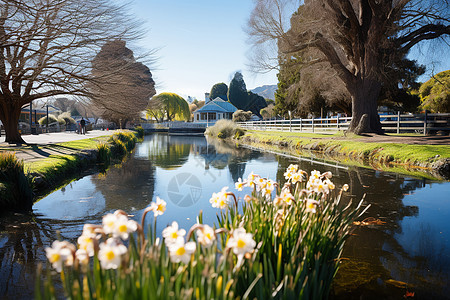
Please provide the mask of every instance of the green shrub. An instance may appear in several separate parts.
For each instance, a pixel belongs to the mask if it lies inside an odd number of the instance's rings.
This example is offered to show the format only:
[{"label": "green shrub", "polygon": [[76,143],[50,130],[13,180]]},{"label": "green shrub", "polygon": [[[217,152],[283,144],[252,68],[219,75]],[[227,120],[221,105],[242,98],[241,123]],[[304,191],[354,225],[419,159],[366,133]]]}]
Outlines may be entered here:
[{"label": "green shrub", "polygon": [[144,137],[145,133],[145,132],[142,126],[137,126],[136,128],[135,126],[135,130],[137,133],[137,137],[141,139],[142,138]]},{"label": "green shrub", "polygon": [[120,158],[124,156],[127,152],[127,148],[124,142],[118,138],[119,137],[113,135],[110,140],[111,146],[111,154],[113,158]]},{"label": "green shrub", "polygon": [[6,152],[0,154],[0,208],[5,209],[28,211],[31,210],[33,202],[33,194],[31,182],[24,172],[24,165],[23,161],[16,158],[15,153]]},{"label": "green shrub", "polygon": [[213,137],[217,137],[223,139],[232,137],[236,136],[236,133],[239,132],[239,135],[243,133],[244,132],[242,128],[238,126],[235,122],[229,120],[224,119],[217,121],[213,126],[206,128],[205,134]]}]

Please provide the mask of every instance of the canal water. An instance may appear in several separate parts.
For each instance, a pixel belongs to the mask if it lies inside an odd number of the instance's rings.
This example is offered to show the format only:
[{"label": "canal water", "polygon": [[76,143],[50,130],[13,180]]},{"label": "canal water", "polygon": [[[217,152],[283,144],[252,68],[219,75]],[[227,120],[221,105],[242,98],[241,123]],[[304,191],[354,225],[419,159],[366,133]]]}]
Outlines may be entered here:
[{"label": "canal water", "polygon": [[[52,193],[34,205],[32,215],[7,215],[0,218],[0,299],[33,299],[35,274],[38,263],[45,262],[45,247],[50,246],[59,231],[62,238],[75,243],[84,223],[101,223],[102,215],[121,208],[139,220],[144,209],[158,196],[167,202],[167,212],[158,219],[158,232],[175,219],[186,230],[195,223],[199,212],[203,210],[204,222],[212,224],[216,219],[216,209],[210,206],[209,200],[213,192],[218,192],[225,186],[234,191],[234,181],[247,177],[250,172],[281,181],[286,167],[292,163],[299,164],[300,168],[308,172],[315,170],[333,172],[333,180],[338,188],[347,182],[350,187],[348,200],[359,201],[365,193],[365,203],[372,205],[364,217],[374,217],[384,224],[357,227],[345,246],[341,268],[337,276],[331,297],[335,299],[403,299],[414,294],[414,299],[445,299],[450,297],[450,182],[436,182],[368,169],[332,167],[310,161],[304,161],[243,148],[236,148],[214,141],[208,143],[204,137],[191,137],[160,135],[148,136],[121,165],[111,167],[106,173],[86,176]],[[245,196],[245,190],[239,194]]]}]

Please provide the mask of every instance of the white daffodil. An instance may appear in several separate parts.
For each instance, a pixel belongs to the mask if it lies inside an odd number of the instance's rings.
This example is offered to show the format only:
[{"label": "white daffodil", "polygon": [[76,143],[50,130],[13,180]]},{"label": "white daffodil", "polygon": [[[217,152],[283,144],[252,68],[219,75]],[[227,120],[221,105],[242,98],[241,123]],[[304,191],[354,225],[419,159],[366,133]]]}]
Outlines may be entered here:
[{"label": "white daffodil", "polygon": [[273,191],[275,188],[275,183],[274,181],[269,179],[269,180],[266,181],[266,184],[265,188],[271,190],[269,191]]},{"label": "white daffodil", "polygon": [[92,234],[83,234],[77,239],[78,247],[78,248],[84,250],[90,257],[94,256],[95,248],[94,239],[96,239],[96,236]]},{"label": "white daffodil", "polygon": [[246,182],[241,180],[241,177],[240,179],[239,177],[238,182],[235,183],[235,186],[236,190],[241,191],[242,191],[244,186],[245,186]]},{"label": "white daffodil", "polygon": [[121,265],[123,255],[127,253],[127,249],[122,243],[117,240],[113,238],[109,238],[105,243],[101,243],[99,252],[98,257],[100,261],[101,265],[103,269],[116,269]]},{"label": "white daffodil", "polygon": [[320,171],[314,170],[310,172],[312,173],[311,174],[310,178],[316,179],[320,178],[321,174]]},{"label": "white daffodil", "polygon": [[256,188],[257,191],[260,191],[266,187],[266,179],[265,179],[261,177],[260,177],[255,180]]},{"label": "white daffodil", "polygon": [[112,234],[114,233],[118,217],[117,215],[109,213],[109,214],[104,215],[102,220],[103,230],[105,234]]},{"label": "white daffodil", "polygon": [[114,237],[119,237],[124,240],[128,240],[129,234],[136,231],[138,226],[137,222],[133,220],[129,220],[127,216],[123,215],[120,215],[117,219],[113,234]]},{"label": "white daffodil", "polygon": [[75,256],[79,263],[84,266],[87,266],[89,262],[89,256],[87,251],[83,249],[79,249],[75,252]]},{"label": "white daffodil", "polygon": [[177,243],[171,244],[168,248],[169,252],[170,260],[175,263],[179,263],[180,261],[186,264],[188,264],[191,258],[191,255],[195,252],[196,248],[196,244],[193,242],[184,243],[184,239],[179,239],[175,242]]},{"label": "white daffodil", "polygon": [[256,180],[256,179],[260,177],[259,175],[253,173],[253,170],[249,175],[247,179],[247,181],[252,181],[252,182]]},{"label": "white daffodil", "polygon": [[212,197],[210,198],[210,202],[212,206],[212,207],[217,208],[223,209],[227,208],[229,204],[227,192],[228,187],[224,187],[219,193],[213,193]]},{"label": "white daffodil", "polygon": [[166,245],[170,245],[176,243],[179,238],[184,238],[186,231],[183,229],[179,229],[178,224],[178,223],[174,221],[171,226],[166,227],[162,232],[162,236],[164,237]]},{"label": "white daffodil", "polygon": [[244,197],[244,201],[247,203],[250,203],[252,199],[251,196],[250,197],[247,193]]},{"label": "white daffodil", "polygon": [[166,203],[165,201],[161,199],[157,196],[156,198],[156,202],[152,202],[150,207],[154,213],[155,218],[156,217],[163,214],[165,212],[166,208]]},{"label": "white daffodil", "polygon": [[286,189],[283,189],[278,197],[277,196],[275,201],[274,199],[274,204],[277,205],[285,204],[287,205],[291,205],[294,200],[294,197],[290,191]]},{"label": "white daffodil", "polygon": [[66,241],[55,241],[52,243],[52,247],[47,247],[45,248],[47,258],[52,265],[52,266],[57,272],[61,272],[64,264],[69,266],[73,264],[73,256],[75,252],[75,247],[71,244]]},{"label": "white daffodil", "polygon": [[302,174],[300,172],[296,172],[295,174],[294,172],[291,179],[293,184],[296,184],[298,182],[302,182]]},{"label": "white daffodil", "polygon": [[310,199],[307,199],[306,203],[306,207],[305,212],[317,213],[316,212],[316,207],[319,203],[318,201]]},{"label": "white daffodil", "polygon": [[249,233],[248,232],[247,234],[245,229],[241,227],[241,228],[234,229],[231,236],[228,240],[226,246],[228,248],[232,249],[234,254],[241,256],[245,255],[247,253],[252,252],[256,245],[256,243],[253,239],[253,234]]},{"label": "white daffodil", "polygon": [[196,231],[197,237],[198,242],[204,246],[205,247],[211,247],[216,238],[215,233],[213,228],[207,225],[203,225],[199,228],[200,229]]},{"label": "white daffodil", "polygon": [[333,190],[335,189],[335,185],[332,181],[327,178],[325,181],[324,181],[327,186],[329,190]]},{"label": "white daffodil", "polygon": [[348,184],[344,184],[342,188],[343,191],[348,191],[349,187],[349,185]]}]

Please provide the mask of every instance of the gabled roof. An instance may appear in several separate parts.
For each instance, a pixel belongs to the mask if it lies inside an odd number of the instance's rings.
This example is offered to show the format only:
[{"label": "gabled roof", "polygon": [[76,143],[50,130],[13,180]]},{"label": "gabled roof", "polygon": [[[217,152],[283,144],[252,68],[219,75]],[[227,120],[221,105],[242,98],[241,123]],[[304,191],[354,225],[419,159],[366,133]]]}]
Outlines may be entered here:
[{"label": "gabled roof", "polygon": [[237,109],[236,107],[229,102],[225,101],[218,97],[204,105],[203,107],[195,111],[196,112],[225,112],[234,113]]}]

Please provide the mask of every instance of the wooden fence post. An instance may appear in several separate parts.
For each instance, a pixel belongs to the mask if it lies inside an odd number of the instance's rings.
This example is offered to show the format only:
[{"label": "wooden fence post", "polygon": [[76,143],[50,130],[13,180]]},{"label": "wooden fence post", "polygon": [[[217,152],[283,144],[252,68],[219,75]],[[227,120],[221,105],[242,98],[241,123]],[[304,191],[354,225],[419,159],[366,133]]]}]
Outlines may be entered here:
[{"label": "wooden fence post", "polygon": [[302,131],[302,118],[300,118],[300,131]]},{"label": "wooden fence post", "polygon": [[339,115],[337,115],[337,130],[340,131],[339,122]]},{"label": "wooden fence post", "polygon": [[312,131],[314,134],[314,117],[312,117],[311,121],[312,119]]},{"label": "wooden fence post", "polygon": [[400,132],[400,111],[398,111],[397,118],[397,134],[401,133]]}]

